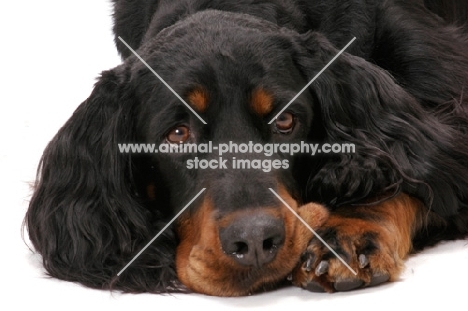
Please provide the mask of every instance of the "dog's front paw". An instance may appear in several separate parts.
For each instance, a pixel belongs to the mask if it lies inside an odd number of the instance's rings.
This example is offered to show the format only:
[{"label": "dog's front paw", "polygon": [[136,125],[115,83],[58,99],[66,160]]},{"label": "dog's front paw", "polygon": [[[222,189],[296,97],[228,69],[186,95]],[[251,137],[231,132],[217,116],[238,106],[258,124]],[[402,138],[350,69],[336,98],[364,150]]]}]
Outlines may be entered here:
[{"label": "dog's front paw", "polygon": [[[390,201],[363,213],[363,209],[356,213],[341,213],[332,214],[325,224],[317,231],[317,236],[313,237],[292,274],[292,281],[294,285],[316,292],[324,292],[347,291],[363,287],[374,286],[389,281],[393,281],[397,279],[404,266],[404,260],[411,249],[411,229],[414,225],[416,220],[416,212],[419,207],[419,203],[404,196],[398,200]],[[400,208],[405,208],[404,212],[399,213]]]}]

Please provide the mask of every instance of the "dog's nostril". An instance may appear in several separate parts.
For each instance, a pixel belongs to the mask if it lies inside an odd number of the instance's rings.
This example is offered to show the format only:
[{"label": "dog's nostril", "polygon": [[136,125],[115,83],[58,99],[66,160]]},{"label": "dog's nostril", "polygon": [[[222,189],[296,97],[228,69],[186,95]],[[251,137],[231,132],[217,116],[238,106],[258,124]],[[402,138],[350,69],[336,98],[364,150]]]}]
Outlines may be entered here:
[{"label": "dog's nostril", "polygon": [[270,239],[267,239],[263,241],[263,250],[267,251],[271,250],[274,246],[273,241],[270,237]]},{"label": "dog's nostril", "polygon": [[276,250],[282,243],[282,239],[278,238],[280,237],[277,237],[273,238],[269,238],[263,241],[263,250],[272,252]]},{"label": "dog's nostril", "polygon": [[236,242],[235,244],[234,242],[235,248],[235,252],[234,250],[233,254],[238,255],[243,255],[247,253],[248,253],[248,244],[247,244],[243,242]]},{"label": "dog's nostril", "polygon": [[228,255],[235,259],[238,263],[243,265],[260,267],[270,262],[275,258],[276,254],[283,244],[284,240],[284,228],[283,221],[267,214],[260,213],[254,216],[250,215],[236,219],[227,227],[220,229],[219,235],[223,251]]}]

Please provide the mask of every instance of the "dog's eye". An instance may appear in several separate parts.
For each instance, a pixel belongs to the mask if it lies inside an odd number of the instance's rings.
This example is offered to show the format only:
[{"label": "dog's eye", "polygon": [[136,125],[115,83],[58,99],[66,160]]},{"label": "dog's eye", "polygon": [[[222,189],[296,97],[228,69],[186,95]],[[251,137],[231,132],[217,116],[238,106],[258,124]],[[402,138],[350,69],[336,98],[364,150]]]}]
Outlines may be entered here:
[{"label": "dog's eye", "polygon": [[275,125],[278,132],[282,134],[287,134],[291,133],[294,127],[295,123],[295,119],[293,114],[288,112],[282,112],[278,117],[275,122],[276,122]]},{"label": "dog's eye", "polygon": [[183,143],[187,141],[190,137],[190,131],[188,127],[184,126],[178,126],[170,131],[167,135],[166,138],[169,143]]}]

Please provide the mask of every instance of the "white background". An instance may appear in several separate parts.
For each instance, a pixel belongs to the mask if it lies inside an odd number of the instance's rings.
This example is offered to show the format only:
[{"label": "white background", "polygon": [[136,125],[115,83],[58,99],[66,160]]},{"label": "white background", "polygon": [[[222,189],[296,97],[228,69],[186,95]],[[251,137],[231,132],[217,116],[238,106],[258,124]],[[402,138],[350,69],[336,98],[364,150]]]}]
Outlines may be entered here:
[{"label": "white background", "polygon": [[0,5],[0,180],[0,310],[13,310],[39,309],[48,310],[159,310],[179,308],[214,310],[233,308],[252,309],[264,308],[281,310],[303,308],[307,310],[365,310],[406,308],[410,305],[419,309],[429,307],[431,311],[438,307],[461,309],[466,308],[468,271],[468,241],[458,241],[445,243],[410,258],[407,263],[407,267],[399,282],[374,288],[347,293],[325,294],[312,293],[296,288],[291,288],[249,297],[237,298],[220,298],[197,295],[158,295],[144,294],[136,295],[113,293],[85,288],[79,285],[46,278],[40,264],[40,257],[32,253],[22,239],[21,225],[31,192],[29,186],[34,179],[37,163],[47,143],[80,103],[90,94],[96,78],[101,71],[116,66],[121,61],[115,50],[112,36],[111,6],[106,0],[58,1],[49,0],[33,1],[19,1],[3,1]]}]

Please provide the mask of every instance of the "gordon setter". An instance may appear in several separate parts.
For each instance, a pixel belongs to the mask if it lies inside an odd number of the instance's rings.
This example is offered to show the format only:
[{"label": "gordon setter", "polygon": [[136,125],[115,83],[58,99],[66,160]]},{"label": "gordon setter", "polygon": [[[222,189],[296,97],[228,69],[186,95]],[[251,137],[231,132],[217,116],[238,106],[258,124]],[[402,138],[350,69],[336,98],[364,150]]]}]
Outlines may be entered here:
[{"label": "gordon setter", "polygon": [[[299,0],[165,0],[114,0],[116,43],[124,63],[102,74],[89,98],[84,101],[48,145],[42,157],[35,188],[25,220],[32,246],[42,255],[45,268],[52,277],[81,283],[92,288],[120,290],[126,292],[194,292],[223,296],[238,296],[271,289],[290,283],[313,291],[343,291],[397,280],[409,254],[442,240],[462,238],[468,234],[468,37],[465,24],[468,10],[467,2],[428,0],[313,1]],[[267,144],[317,143],[321,145],[346,143],[355,145],[355,153],[321,154],[224,154],[225,158],[287,163],[269,170],[226,167],[215,169],[196,169],[187,165],[189,160],[211,161],[219,159],[216,153],[123,153],[117,146],[130,143],[165,145],[223,143]],[[286,106],[355,36],[356,40],[293,102]],[[166,230],[162,230],[202,188],[206,189]],[[288,208],[288,204],[318,234],[314,235]],[[143,60],[179,95],[180,99],[144,64]],[[138,257],[134,256],[161,233]],[[131,259],[136,258],[123,273],[119,273]]]}]

